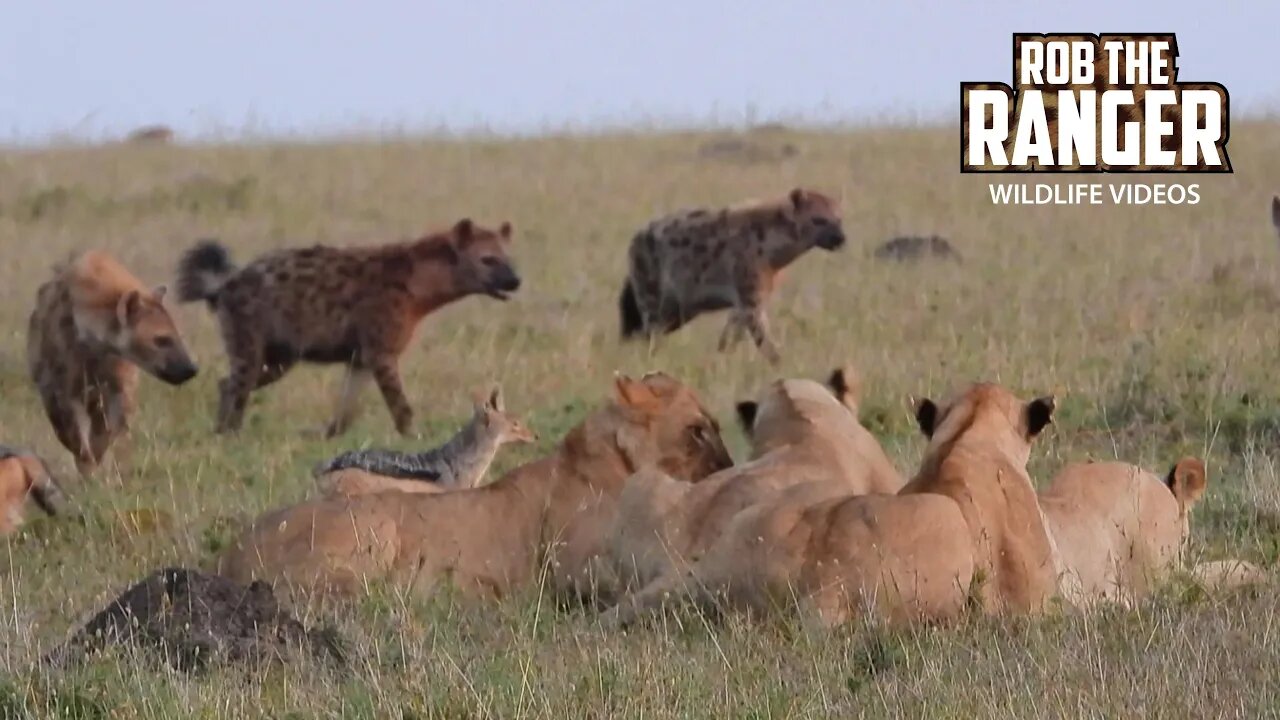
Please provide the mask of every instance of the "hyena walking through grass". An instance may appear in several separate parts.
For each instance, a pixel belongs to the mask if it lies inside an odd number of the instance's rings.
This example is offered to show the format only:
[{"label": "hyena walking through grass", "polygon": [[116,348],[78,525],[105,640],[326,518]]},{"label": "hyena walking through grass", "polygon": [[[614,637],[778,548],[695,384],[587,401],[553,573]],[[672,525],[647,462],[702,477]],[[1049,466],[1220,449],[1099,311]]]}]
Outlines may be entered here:
[{"label": "hyena walking through grass", "polygon": [[722,353],[748,333],[770,364],[780,363],[780,354],[769,330],[765,304],[776,287],[779,272],[815,246],[833,252],[844,245],[845,237],[836,201],[816,191],[796,188],[781,200],[754,202],[716,210],[704,208],[682,211],[652,221],[632,239],[629,249],[629,273],[620,298],[622,338],[672,333],[701,313],[731,308],[732,312],[718,342]]},{"label": "hyena walking through grass", "polygon": [[202,241],[184,255],[178,267],[178,296],[182,302],[206,301],[218,317],[230,370],[221,383],[216,431],[223,433],[239,430],[250,394],[279,380],[299,361],[348,366],[336,413],[324,431],[328,438],[344,433],[354,419],[361,390],[372,380],[379,388],[399,433],[408,435],[414,415],[403,390],[398,363],[423,316],[474,293],[505,301],[522,283],[506,251],[513,238],[509,222],[492,231],[463,218],[451,228],[413,241],[371,247],[343,248],[319,246],[270,252],[240,269],[234,266],[225,247],[213,240]]},{"label": "hyena walking through grass", "polygon": [[27,350],[28,368],[59,442],[74,455],[77,468],[84,476],[96,469],[115,440],[129,431],[129,420],[134,413],[139,367],[170,385],[182,385],[198,372],[164,303],[165,286],[149,289],[114,259],[102,251],[88,251],[55,268],[55,277],[39,288],[36,307],[30,317]]}]

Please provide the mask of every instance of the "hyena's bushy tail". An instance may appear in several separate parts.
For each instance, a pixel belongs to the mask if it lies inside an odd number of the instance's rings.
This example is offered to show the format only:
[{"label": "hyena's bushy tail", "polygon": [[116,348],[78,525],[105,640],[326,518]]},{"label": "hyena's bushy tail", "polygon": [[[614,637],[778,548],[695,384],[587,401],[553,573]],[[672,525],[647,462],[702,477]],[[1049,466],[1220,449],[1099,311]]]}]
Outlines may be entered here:
[{"label": "hyena's bushy tail", "polygon": [[237,269],[231,260],[228,249],[215,239],[205,239],[199,241],[180,258],[177,273],[177,295],[180,302],[193,302],[203,300],[213,305],[225,282]]},{"label": "hyena's bushy tail", "polygon": [[625,284],[619,300],[621,320],[621,335],[624,340],[636,335],[642,330],[643,320],[632,281],[628,280]]}]

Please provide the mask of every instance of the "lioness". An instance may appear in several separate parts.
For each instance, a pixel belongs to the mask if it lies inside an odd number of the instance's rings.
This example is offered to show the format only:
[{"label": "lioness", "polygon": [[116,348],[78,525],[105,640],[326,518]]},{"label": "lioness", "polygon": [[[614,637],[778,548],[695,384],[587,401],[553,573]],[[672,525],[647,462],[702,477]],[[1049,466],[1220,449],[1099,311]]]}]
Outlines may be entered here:
[{"label": "lioness", "polygon": [[1060,592],[1064,600],[1084,608],[1106,600],[1128,605],[1146,595],[1156,581],[1178,561],[1189,530],[1189,513],[1206,489],[1205,463],[1194,457],[1179,459],[1163,481],[1150,472],[1124,462],[1094,462],[1069,464],[1060,471],[1040,495],[1040,502],[1062,559]]},{"label": "lioness", "polygon": [[556,590],[580,590],[589,567],[602,550],[603,532],[611,523],[624,479],[635,471],[652,466],[681,478],[700,479],[733,463],[720,437],[719,427],[692,390],[663,373],[652,373],[638,380],[619,376],[614,384],[616,397],[572,429],[552,456],[524,465],[484,487],[437,494],[384,493],[343,498],[316,499],[267,514],[218,560],[218,571],[243,583],[253,579],[284,580],[308,590],[348,592],[358,589],[365,579],[384,578],[427,595],[442,582],[450,579],[464,592],[502,596],[537,579],[539,559],[549,559],[550,582]]},{"label": "lioness", "polygon": [[895,493],[904,483],[876,440],[859,423],[856,416],[832,394],[834,389],[856,408],[856,398],[845,384],[843,370],[832,374],[833,391],[805,378],[774,381],[756,401],[738,403],[739,415],[753,442],[750,461],[721,471],[695,484],[675,479],[656,469],[644,469],[627,480],[620,498],[618,520],[611,534],[610,550],[614,567],[626,587],[640,587],[673,569],[692,562],[711,545],[738,512],[785,488],[803,483],[816,483],[829,494]]},{"label": "lioness", "polygon": [[982,606],[989,611],[1032,611],[1043,605],[1054,592],[1055,568],[1050,543],[1025,466],[1033,438],[1050,422],[1054,404],[1051,396],[1024,403],[998,385],[976,384],[942,409],[926,398],[917,408],[918,425],[930,440],[919,473],[898,494],[833,497],[810,484],[798,485],[741,512],[688,573],[670,572],[620,603],[603,618],[606,625],[625,626],[642,614],[674,600],[692,599],[707,607],[724,598],[729,607],[766,612],[799,599],[802,608],[825,626],[843,623],[864,613],[892,621],[947,620],[962,612],[974,580],[985,576],[978,590]]}]

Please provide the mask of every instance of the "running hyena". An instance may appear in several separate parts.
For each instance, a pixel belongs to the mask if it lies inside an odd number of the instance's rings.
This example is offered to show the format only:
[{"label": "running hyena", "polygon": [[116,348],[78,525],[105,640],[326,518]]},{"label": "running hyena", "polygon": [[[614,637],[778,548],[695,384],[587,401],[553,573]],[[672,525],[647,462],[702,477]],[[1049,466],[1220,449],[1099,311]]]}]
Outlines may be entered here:
[{"label": "running hyena", "polygon": [[116,438],[127,433],[134,409],[139,367],[170,385],[182,385],[198,372],[164,303],[165,287],[148,288],[106,252],[88,250],[55,269],[55,277],[39,288],[36,307],[30,316],[27,351],[29,373],[38,390],[47,415],[60,442],[74,455],[78,471],[87,475],[97,467]]},{"label": "running hyena", "polygon": [[182,302],[205,300],[217,315],[229,361],[229,375],[221,381],[217,429],[222,434],[240,429],[249,394],[281,379],[298,361],[347,364],[348,370],[338,409],[325,434],[330,437],[343,433],[354,418],[360,390],[371,380],[377,384],[401,434],[409,434],[413,414],[403,390],[398,367],[399,358],[410,343],[420,319],[439,308],[473,294],[484,294],[503,301],[522,284],[506,252],[512,240],[512,226],[505,222],[496,230],[484,228],[465,218],[451,228],[413,241],[372,247],[344,248],[317,246],[271,252],[238,269],[231,262],[226,248],[214,241],[202,241],[181,259],[177,293]]},{"label": "running hyena", "polygon": [[717,210],[696,208],[654,220],[634,237],[629,248],[629,274],[620,299],[623,338],[671,333],[701,313],[732,308],[732,313],[720,338],[719,349],[723,352],[748,332],[765,357],[775,366],[781,358],[770,334],[764,305],[775,288],[780,271],[815,246],[832,252],[844,244],[845,238],[836,201],[816,191],[796,188],[781,200],[754,202]]}]

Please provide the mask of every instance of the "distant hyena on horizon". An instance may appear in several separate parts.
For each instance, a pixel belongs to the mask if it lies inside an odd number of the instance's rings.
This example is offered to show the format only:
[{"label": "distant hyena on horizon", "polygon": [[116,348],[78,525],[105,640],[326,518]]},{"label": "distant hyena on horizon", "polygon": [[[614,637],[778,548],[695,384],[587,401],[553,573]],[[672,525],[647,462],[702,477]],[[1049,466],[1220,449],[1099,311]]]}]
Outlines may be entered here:
[{"label": "distant hyena on horizon", "polygon": [[139,367],[170,385],[181,385],[197,374],[196,368],[164,303],[165,287],[147,288],[109,254],[91,249],[56,267],[54,277],[38,289],[37,304],[29,319],[27,353],[28,369],[59,442],[73,454],[78,471],[86,476],[99,466],[114,440],[129,431],[129,421],[134,412]]},{"label": "distant hyena on horizon", "polygon": [[816,191],[796,188],[781,200],[751,202],[722,209],[699,208],[675,213],[652,221],[633,238],[629,250],[629,273],[620,300],[623,338],[671,333],[704,312],[733,309],[720,338],[719,349],[725,351],[748,333],[769,362],[776,365],[781,356],[770,333],[764,305],[776,287],[779,272],[815,246],[832,252],[843,246],[845,238],[836,201]]},{"label": "distant hyena on horizon", "polygon": [[278,381],[298,362],[347,365],[347,373],[336,413],[324,432],[329,438],[345,432],[355,417],[360,391],[372,380],[377,384],[400,434],[409,434],[413,413],[402,387],[398,363],[423,316],[472,294],[485,294],[503,301],[522,284],[506,251],[512,240],[512,226],[505,222],[495,231],[462,219],[451,228],[413,241],[368,247],[335,248],[321,245],[270,252],[241,268],[234,267],[224,246],[213,240],[202,241],[184,255],[178,267],[178,294],[180,302],[206,301],[218,319],[229,364],[229,374],[220,381],[217,432],[226,433],[239,430],[250,393]]}]

